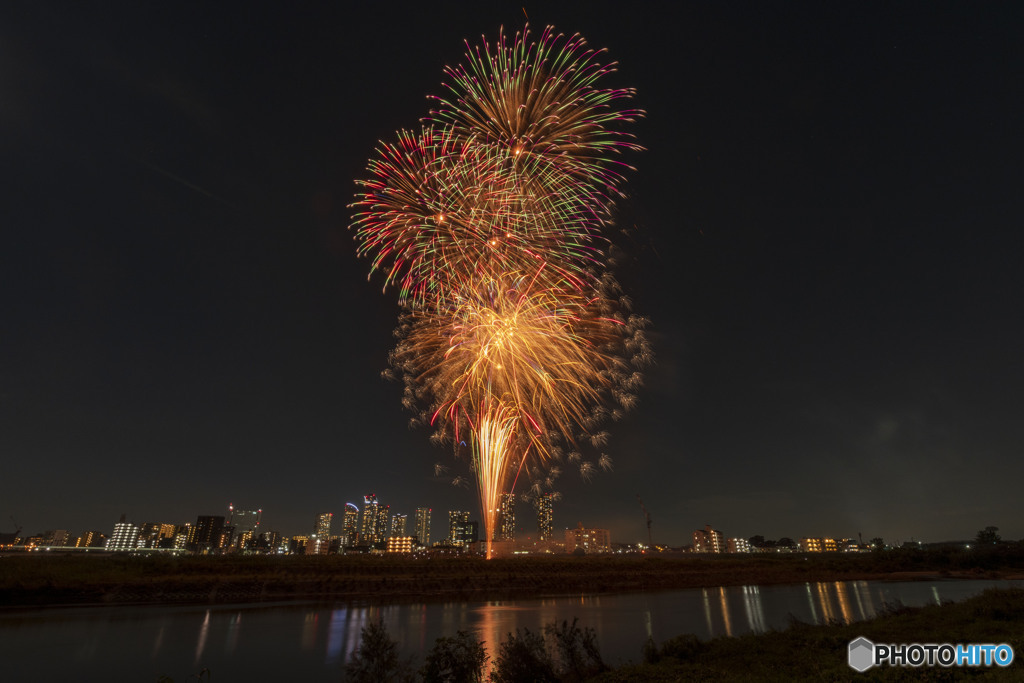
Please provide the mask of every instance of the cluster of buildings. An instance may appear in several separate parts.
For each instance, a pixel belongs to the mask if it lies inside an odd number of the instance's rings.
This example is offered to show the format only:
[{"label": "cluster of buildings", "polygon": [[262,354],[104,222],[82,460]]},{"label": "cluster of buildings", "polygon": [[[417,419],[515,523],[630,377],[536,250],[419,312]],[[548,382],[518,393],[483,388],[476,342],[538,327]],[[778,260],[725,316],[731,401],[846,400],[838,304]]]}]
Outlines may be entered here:
[{"label": "cluster of buildings", "polygon": [[[133,551],[211,554],[243,553],[320,555],[357,552],[371,553],[452,552],[483,552],[480,524],[467,511],[453,510],[448,513],[447,524],[437,541],[432,538],[432,508],[416,508],[411,520],[406,514],[394,513],[373,494],[366,494],[361,508],[354,503],[346,503],[341,513],[324,512],[316,516],[309,534],[282,537],[278,532],[261,529],[262,509],[248,510],[229,505],[227,515],[199,515],[194,524],[148,523],[140,525],[128,522],[123,514],[109,535],[99,531],[88,531],[72,540],[66,529],[23,538],[16,534],[0,535],[0,549],[72,548],[83,549],[101,549],[112,552]],[[555,536],[552,494],[541,495],[533,501],[537,533],[526,538],[517,537],[515,494],[507,493],[501,496],[492,543],[493,552],[498,555],[537,552],[601,553],[612,550],[608,530],[578,528],[565,530],[563,539]]]},{"label": "cluster of buildings", "polygon": [[[450,510],[441,533],[432,534],[432,508],[416,508],[410,520],[407,514],[391,513],[390,506],[381,503],[374,493],[363,496],[363,508],[348,502],[341,513],[325,512],[317,515],[309,534],[282,537],[278,532],[261,530],[262,510],[244,510],[229,504],[227,515],[198,516],[194,524],[148,523],[139,525],[126,521],[124,514],[109,534],[93,529],[73,538],[67,530],[53,530],[23,538],[18,534],[0,534],[0,549],[32,550],[37,548],[100,549],[113,552],[133,551],[214,554],[242,553],[323,555],[345,553],[484,552],[480,525],[468,511]],[[613,552],[609,530],[586,528],[581,524],[555,534],[552,495],[543,495],[533,501],[532,507],[536,517],[536,534],[524,535],[516,523],[516,496],[510,493],[501,495],[491,547],[493,556],[539,553],[591,554]],[[721,532],[708,525],[692,532],[692,547],[674,550],[711,554],[730,553],[863,552],[873,547],[849,538],[803,538],[760,543],[758,539],[728,538]],[[627,552],[643,548],[626,547]]]},{"label": "cluster of buildings", "polygon": [[692,552],[699,553],[758,553],[769,552],[780,553],[803,552],[866,552],[872,549],[870,545],[848,538],[803,538],[796,542],[789,539],[782,539],[769,545],[753,545],[749,540],[741,538],[726,538],[720,531],[713,529],[709,524],[702,529],[695,530],[692,535]]}]

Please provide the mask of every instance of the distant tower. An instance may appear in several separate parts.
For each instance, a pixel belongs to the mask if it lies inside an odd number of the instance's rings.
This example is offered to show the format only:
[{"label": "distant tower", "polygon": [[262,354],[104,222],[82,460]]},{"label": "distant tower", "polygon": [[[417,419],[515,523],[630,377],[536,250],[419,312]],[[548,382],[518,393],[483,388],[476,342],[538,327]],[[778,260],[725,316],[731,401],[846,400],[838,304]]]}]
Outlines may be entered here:
[{"label": "distant tower", "polygon": [[315,527],[315,534],[321,539],[329,539],[333,514],[325,512],[317,516]]},{"label": "distant tower", "polygon": [[376,543],[384,543],[389,536],[390,526],[390,505],[383,505],[379,507],[377,515],[376,538]]},{"label": "distant tower", "polygon": [[460,547],[466,544],[470,531],[470,520],[469,522],[470,513],[466,511],[449,511],[449,542]]},{"label": "distant tower", "polygon": [[359,509],[354,503],[346,503],[343,521],[342,544],[345,546],[352,546],[356,545],[358,534],[358,527]]},{"label": "distant tower", "polygon": [[231,546],[241,548],[250,548],[259,535],[258,530],[261,520],[262,510],[242,510],[234,507],[233,504],[229,504],[229,513],[226,523],[226,527],[230,527],[232,534]]},{"label": "distant tower", "polygon": [[415,535],[419,544],[425,547],[430,545],[430,532],[431,508],[417,508],[415,512]]},{"label": "distant tower", "polygon": [[496,536],[494,540],[499,541],[515,541],[515,495],[511,493],[502,493],[500,499],[500,506],[498,510]]},{"label": "distant tower", "polygon": [[395,514],[392,518],[390,537],[405,537],[405,532],[407,519],[407,515],[401,514]]},{"label": "distant tower", "polygon": [[378,532],[378,519],[380,507],[375,494],[364,495],[364,503],[360,545],[371,545],[379,541]]},{"label": "distant tower", "polygon": [[544,493],[539,496],[536,501],[538,532],[540,541],[548,541],[552,540],[554,531],[553,522],[553,508],[554,494],[550,493]]}]

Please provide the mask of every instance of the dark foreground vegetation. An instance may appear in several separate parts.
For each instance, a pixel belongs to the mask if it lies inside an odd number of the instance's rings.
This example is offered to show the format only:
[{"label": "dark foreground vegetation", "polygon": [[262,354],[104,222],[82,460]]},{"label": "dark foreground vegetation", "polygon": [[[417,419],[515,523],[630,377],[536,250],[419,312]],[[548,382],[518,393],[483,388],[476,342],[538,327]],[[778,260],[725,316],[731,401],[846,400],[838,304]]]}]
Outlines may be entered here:
[{"label": "dark foreground vegetation", "polygon": [[355,683],[386,681],[462,682],[525,683],[668,681],[878,681],[983,679],[988,680],[1021,680],[1024,675],[1024,662],[1017,658],[1008,668],[880,667],[858,675],[847,664],[847,644],[861,635],[877,643],[1008,643],[1019,656],[1024,656],[1024,589],[991,590],[964,602],[913,608],[891,605],[883,615],[866,622],[817,626],[794,622],[784,631],[737,637],[722,637],[703,643],[692,635],[682,635],[659,644],[649,641],[637,659],[643,662],[612,669],[602,660],[595,632],[565,621],[547,625],[540,634],[524,630],[512,633],[497,647],[490,662],[483,646],[472,634],[460,632],[454,637],[439,638],[419,668],[411,658],[404,659],[382,625],[374,623],[363,629],[361,643],[348,662],[345,680]]},{"label": "dark foreground vegetation", "polygon": [[297,600],[439,601],[513,598],[574,593],[621,593],[735,585],[762,585],[862,579],[913,579],[937,576],[955,578],[1024,578],[1024,546],[1013,544],[977,550],[891,550],[860,554],[824,553],[805,555],[548,556],[485,560],[475,557],[307,556],[209,556],[205,557],[85,556],[38,553],[0,557],[0,606],[117,603],[225,603]]},{"label": "dark foreground vegetation", "polygon": [[[817,626],[794,622],[784,631],[719,638],[703,643],[691,635],[678,636],[656,646],[650,642],[643,656],[643,663],[622,667],[591,679],[603,683],[634,681],[861,681],[897,681],[1024,680],[1024,589],[992,589],[963,602],[912,608],[892,604],[884,614],[866,622]],[[859,675],[847,665],[848,644],[861,635],[876,643],[1007,643],[1016,653],[1011,667],[946,668],[940,667],[875,667]]]}]

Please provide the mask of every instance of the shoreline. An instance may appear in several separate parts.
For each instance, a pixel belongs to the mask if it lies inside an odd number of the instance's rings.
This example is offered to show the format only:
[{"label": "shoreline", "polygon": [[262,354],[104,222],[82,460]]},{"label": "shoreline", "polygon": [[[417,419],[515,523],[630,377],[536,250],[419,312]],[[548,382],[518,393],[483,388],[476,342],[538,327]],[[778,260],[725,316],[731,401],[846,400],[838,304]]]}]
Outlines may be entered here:
[{"label": "shoreline", "polygon": [[164,559],[134,558],[6,558],[0,561],[0,610],[91,606],[273,604],[291,602],[362,602],[374,604],[399,604],[526,599],[585,594],[622,594],[749,585],[788,585],[836,581],[999,580],[1024,579],[1024,572],[1016,566],[955,568],[943,567],[891,568],[879,564],[879,558],[832,558],[795,556],[788,559],[658,557],[522,558],[501,561],[458,558],[419,560],[403,558],[243,558],[221,557]]}]

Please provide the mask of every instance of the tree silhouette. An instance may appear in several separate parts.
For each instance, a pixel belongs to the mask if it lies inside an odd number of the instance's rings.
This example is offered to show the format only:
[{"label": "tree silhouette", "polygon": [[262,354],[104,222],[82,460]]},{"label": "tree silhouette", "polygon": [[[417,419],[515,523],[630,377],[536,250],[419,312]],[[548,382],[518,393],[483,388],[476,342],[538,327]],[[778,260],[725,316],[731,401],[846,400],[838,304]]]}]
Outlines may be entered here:
[{"label": "tree silhouette", "polygon": [[411,669],[407,662],[400,661],[397,643],[390,638],[386,628],[380,620],[369,624],[361,630],[361,641],[359,646],[352,654],[346,666],[346,680],[355,683],[378,683],[382,681],[413,681]]},{"label": "tree silhouette", "polygon": [[988,526],[978,532],[975,541],[978,545],[993,545],[999,543],[1001,539],[997,532],[999,527],[993,526]]},{"label": "tree silhouette", "polygon": [[483,668],[488,656],[482,643],[471,634],[465,631],[458,631],[456,636],[438,638],[435,642],[434,648],[427,654],[425,663],[420,672],[425,683],[480,683],[483,679]]}]

